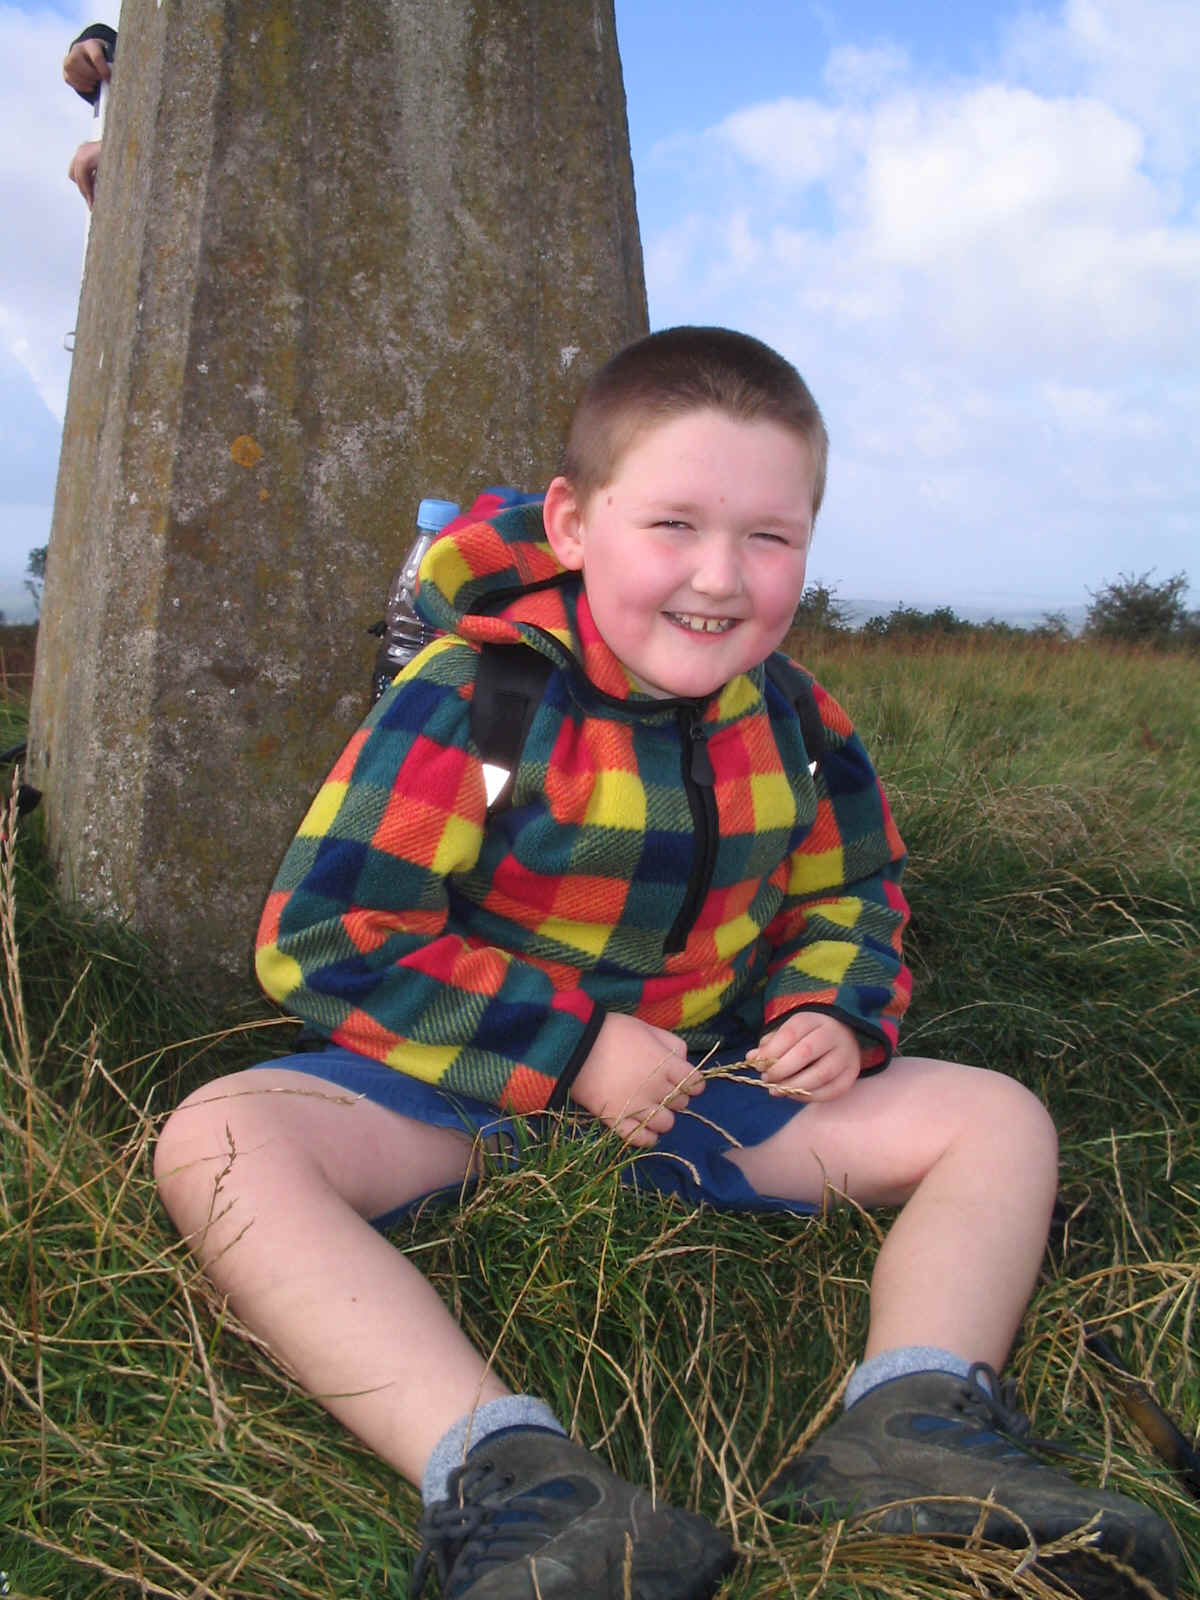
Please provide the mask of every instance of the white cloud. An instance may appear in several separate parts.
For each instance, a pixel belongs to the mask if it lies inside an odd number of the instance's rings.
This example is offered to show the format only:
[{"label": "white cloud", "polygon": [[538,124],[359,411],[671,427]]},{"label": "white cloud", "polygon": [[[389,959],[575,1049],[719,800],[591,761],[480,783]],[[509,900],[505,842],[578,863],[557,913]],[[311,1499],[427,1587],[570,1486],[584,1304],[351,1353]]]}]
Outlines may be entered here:
[{"label": "white cloud", "polygon": [[75,321],[86,234],[86,208],[65,174],[74,148],[93,131],[89,107],[63,84],[60,65],[68,42],[93,15],[78,6],[66,11],[30,10],[0,3],[0,31],[5,39],[6,77],[0,104],[0,213],[4,218],[4,246],[0,251],[0,434],[6,443],[0,478],[0,605],[10,617],[28,606],[20,584],[29,550],[46,543],[49,533],[61,421],[65,408],[71,358],[64,345]]},{"label": "white cloud", "polygon": [[689,320],[694,306],[770,339],[798,361],[826,410],[834,437],[830,497],[813,563],[835,578],[839,556],[862,575],[891,573],[895,584],[994,586],[1004,573],[1045,590],[1052,605],[1162,546],[1161,568],[1177,569],[1185,531],[1200,522],[1190,437],[1200,406],[1200,235],[1182,177],[1195,158],[1200,8],[1167,0],[1071,0],[1052,21],[1020,22],[1004,58],[972,78],[923,78],[900,49],[837,53],[826,66],[824,94],[745,106],[672,155],[707,171],[710,197],[673,236],[670,272],[661,275],[657,236],[646,241],[654,321]]},{"label": "white cloud", "polygon": [[894,85],[903,82],[912,70],[908,51],[890,43],[867,48],[845,45],[832,50],[825,65],[823,79],[830,93],[841,102],[869,101],[877,98]]},{"label": "white cloud", "polygon": [[1091,92],[1146,129],[1153,163],[1178,176],[1196,164],[1196,129],[1200,119],[1200,18],[1194,0],[1067,0],[1059,14],[1025,13],[1013,27],[1007,64],[1034,85],[1048,86],[1052,91],[1087,84]]},{"label": "white cloud", "polygon": [[[1171,222],[1171,201],[1140,167],[1144,141],[1137,127],[1094,98],[1051,100],[999,83],[941,93],[894,92],[866,111],[788,100],[748,109],[724,120],[710,137],[733,148],[755,177],[775,182],[774,214],[760,214],[761,249],[755,248],[744,211],[738,213],[737,254],[756,266],[772,255],[781,274],[800,257],[813,266],[820,243],[786,222],[792,187],[828,183],[837,249],[826,252],[824,284],[806,277],[799,291],[851,322],[895,315],[899,302],[924,319],[933,338],[950,347],[996,348],[1051,351],[1059,359],[1098,353],[1097,328],[1103,329],[1104,350],[1156,342],[1166,353],[1177,347],[1179,324],[1193,304],[1200,259],[1200,229]],[[688,224],[689,240],[707,253],[709,230],[695,217]]]},{"label": "white cloud", "polygon": [[833,178],[848,146],[854,146],[854,114],[811,100],[790,99],[748,108],[726,118],[715,131],[717,140],[726,140],[743,160],[784,184],[802,186]]},{"label": "white cloud", "polygon": [[1048,101],[1024,90],[991,84],[938,99],[908,97],[881,105],[864,152],[866,220],[883,255],[907,264],[927,264],[950,251],[962,253],[1012,240],[1014,227],[1058,227],[1095,218],[1108,219],[1118,209],[1130,224],[1159,216],[1162,209],[1149,182],[1137,172],[1143,143],[1137,129],[1095,100]]},{"label": "white cloud", "polygon": [[0,254],[0,340],[8,353],[28,372],[48,409],[61,420],[70,364],[62,342],[73,326],[84,252],[87,210],[65,174],[75,146],[92,133],[89,108],[62,82],[61,63],[65,48],[82,22],[49,10],[31,12],[0,4],[0,29],[3,33],[8,69],[0,102],[0,201],[5,219],[6,247]]},{"label": "white cloud", "polygon": [[[830,493],[814,555],[814,574],[858,588],[876,577],[894,599],[953,598],[965,587],[1040,590],[1048,606],[1072,600],[1122,569],[1199,567],[1193,435],[1200,404],[1200,176],[1200,9],[1193,0],[1045,0],[1025,13],[1012,1],[1013,22],[995,57],[972,74],[936,77],[914,42],[875,39],[829,51],[816,93],[747,104],[698,137],[676,136],[639,164],[644,246],[654,322],[705,320],[745,327],[784,349],[804,371],[828,415],[834,440]],[[0,196],[7,248],[0,252],[0,366],[22,376],[0,384],[0,431],[11,444],[39,404],[61,417],[70,364],[61,342],[75,320],[86,211],[64,174],[74,146],[89,133],[88,110],[60,81],[66,41],[97,14],[72,1],[68,15],[0,4],[9,70],[0,104]],[[16,569],[46,534],[31,475],[7,472],[8,532],[19,529]],[[28,429],[30,459],[48,456],[46,434]],[[0,569],[5,563],[6,508],[0,504]]]}]

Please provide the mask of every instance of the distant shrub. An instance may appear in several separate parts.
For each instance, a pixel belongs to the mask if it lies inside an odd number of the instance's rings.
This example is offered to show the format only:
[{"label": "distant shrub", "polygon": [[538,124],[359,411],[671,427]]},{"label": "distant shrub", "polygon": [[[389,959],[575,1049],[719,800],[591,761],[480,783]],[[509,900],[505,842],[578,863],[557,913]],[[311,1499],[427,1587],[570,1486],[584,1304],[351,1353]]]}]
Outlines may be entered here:
[{"label": "distant shrub", "polygon": [[1001,641],[1022,641],[1029,638],[1029,630],[1001,619],[990,617],[978,624],[966,623],[967,630],[986,638]]},{"label": "distant shrub", "polygon": [[946,638],[964,635],[972,631],[972,624],[959,616],[948,606],[942,606],[930,611],[924,611],[901,603],[888,614],[873,616],[864,623],[861,631],[868,637],[892,639],[910,639],[924,637]]},{"label": "distant shrub", "polygon": [[1066,615],[1060,611],[1044,613],[1041,621],[1030,630],[1031,637],[1044,642],[1065,644],[1073,640],[1074,634]]},{"label": "distant shrub", "polygon": [[837,597],[835,588],[820,584],[813,584],[805,588],[793,619],[793,628],[804,633],[842,633],[850,631],[849,615],[845,606]]},{"label": "distant shrub", "polygon": [[34,603],[35,611],[39,613],[45,577],[48,544],[29,551],[24,586]]},{"label": "distant shrub", "polygon": [[1152,571],[1140,575],[1124,574],[1092,594],[1084,631],[1088,638],[1102,641],[1163,647],[1174,644],[1195,644],[1200,634],[1200,613],[1188,613],[1183,599],[1188,589],[1187,574],[1180,572],[1158,583],[1151,582]]}]

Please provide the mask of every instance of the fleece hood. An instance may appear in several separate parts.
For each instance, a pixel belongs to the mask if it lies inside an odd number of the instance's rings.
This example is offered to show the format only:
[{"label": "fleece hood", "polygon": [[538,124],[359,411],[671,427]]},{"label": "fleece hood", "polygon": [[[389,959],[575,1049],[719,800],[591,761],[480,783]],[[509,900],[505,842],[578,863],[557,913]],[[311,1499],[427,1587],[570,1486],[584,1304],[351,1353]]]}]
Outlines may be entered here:
[{"label": "fleece hood", "polygon": [[620,661],[612,654],[596,629],[579,574],[560,565],[546,537],[540,502],[522,504],[479,516],[478,511],[489,509],[486,496],[471,511],[448,526],[428,550],[419,570],[417,609],[426,623],[474,642],[528,643],[563,669],[617,700],[644,699]]},{"label": "fleece hood", "polygon": [[[490,516],[479,514],[480,502],[471,511],[455,519],[435,540],[420,565],[417,606],[424,619],[438,628],[478,638],[498,636],[490,628],[481,632],[474,624],[479,617],[495,617],[515,603],[518,608],[510,620],[519,622],[521,598],[530,590],[561,587],[571,576],[556,559],[545,534],[540,501],[499,510]],[[513,642],[518,634],[509,627],[504,636]]]},{"label": "fleece hood", "polygon": [[700,702],[647,695],[606,644],[594,622],[580,574],[560,565],[546,537],[540,500],[493,511],[496,498],[486,495],[438,536],[420,564],[416,607],[423,620],[439,630],[478,643],[526,643],[548,657],[573,680],[573,692],[584,702],[597,690],[607,703],[625,702],[627,712],[648,718],[669,717],[682,705],[706,705],[708,720],[717,723],[742,715],[761,696],[762,668],[740,676],[717,694]]}]

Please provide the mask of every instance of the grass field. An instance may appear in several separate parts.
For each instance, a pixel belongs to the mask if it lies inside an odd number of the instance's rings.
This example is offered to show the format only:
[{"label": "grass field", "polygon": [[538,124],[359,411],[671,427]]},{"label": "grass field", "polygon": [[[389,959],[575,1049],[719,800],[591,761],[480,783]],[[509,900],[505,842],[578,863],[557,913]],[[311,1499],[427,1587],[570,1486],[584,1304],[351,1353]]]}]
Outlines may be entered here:
[{"label": "grass field", "polygon": [[[1186,1550],[1185,1596],[1200,1597],[1200,1509],[1122,1410],[1120,1379],[1083,1342],[1101,1331],[1194,1442],[1200,1419],[1200,801],[1200,672],[1194,658],[988,644],[906,652],[854,638],[800,653],[853,714],[877,760],[910,851],[916,997],[904,1039],[910,1049],[1006,1068],[1047,1098],[1061,1129],[1067,1235],[1050,1253],[1011,1363],[1036,1429],[1085,1455],[1075,1472],[1150,1501],[1174,1521]],[[157,1122],[187,1085],[287,1049],[292,1033],[264,1006],[215,1017],[182,1002],[134,939],[56,904],[32,824],[0,868],[0,1002],[5,1038],[0,1084],[0,1557],[13,1595],[58,1600],[134,1595],[192,1600],[406,1595],[417,1500],[291,1384],[197,1277],[155,1201],[148,1164]],[[882,1220],[838,1209],[812,1222],[717,1218],[639,1201],[619,1186],[620,1149],[555,1139],[535,1168],[485,1181],[463,1211],[429,1218],[395,1241],[420,1262],[510,1383],[542,1395],[617,1469],[722,1522],[744,1553],[725,1600],[807,1595],[925,1600],[1050,1593],[1033,1568],[985,1547],[956,1552],[844,1528],[792,1531],[755,1510],[756,1489],[833,1407],[866,1325],[866,1286]],[[0,742],[20,737],[23,705],[0,700]]]}]

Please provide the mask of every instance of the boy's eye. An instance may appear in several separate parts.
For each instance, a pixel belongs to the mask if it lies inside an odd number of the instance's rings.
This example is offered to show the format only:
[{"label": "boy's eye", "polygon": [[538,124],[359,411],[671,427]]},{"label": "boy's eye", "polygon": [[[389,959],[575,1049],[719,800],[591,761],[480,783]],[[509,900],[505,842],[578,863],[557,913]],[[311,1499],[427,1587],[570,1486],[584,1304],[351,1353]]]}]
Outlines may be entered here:
[{"label": "boy's eye", "polygon": [[757,539],[786,545],[790,542],[786,536],[780,533],[763,530],[759,530],[752,536]]},{"label": "boy's eye", "polygon": [[682,519],[668,519],[664,518],[656,521],[655,526],[671,529],[687,530],[691,525]]}]

